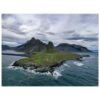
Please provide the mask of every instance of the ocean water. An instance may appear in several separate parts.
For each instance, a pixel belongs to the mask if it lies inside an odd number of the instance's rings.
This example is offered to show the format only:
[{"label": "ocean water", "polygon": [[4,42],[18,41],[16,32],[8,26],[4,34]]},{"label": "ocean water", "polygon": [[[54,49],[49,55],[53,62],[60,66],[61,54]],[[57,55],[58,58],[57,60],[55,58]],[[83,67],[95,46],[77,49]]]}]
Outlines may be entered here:
[{"label": "ocean water", "polygon": [[98,86],[98,54],[96,53],[87,53],[91,56],[89,57],[85,57],[83,61],[79,62],[80,61],[67,61],[62,65],[54,71],[53,75],[52,76],[49,72],[41,74],[42,73],[37,73],[33,71],[27,70],[25,70],[21,68],[15,68],[17,69],[12,68],[11,64],[15,61],[19,59],[24,58],[24,57],[17,56],[3,55],[2,56],[2,85],[5,86]]}]

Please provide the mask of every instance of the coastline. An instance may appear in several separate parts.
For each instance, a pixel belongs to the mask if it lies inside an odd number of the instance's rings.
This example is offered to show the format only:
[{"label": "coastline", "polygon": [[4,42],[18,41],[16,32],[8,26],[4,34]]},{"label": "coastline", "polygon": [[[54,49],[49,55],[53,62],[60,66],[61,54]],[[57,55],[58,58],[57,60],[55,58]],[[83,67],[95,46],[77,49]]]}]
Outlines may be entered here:
[{"label": "coastline", "polygon": [[[24,61],[24,59],[21,59],[17,60],[10,64],[10,66],[14,66],[11,68],[19,68],[17,67],[22,68],[25,70],[29,69],[30,70],[34,70],[36,72],[45,73],[46,72],[50,72],[52,74],[55,70],[58,66],[59,67],[67,61],[71,60],[82,61],[83,59],[83,57],[89,57],[89,55],[84,54],[86,55],[82,55],[71,53],[73,54],[69,53],[66,55],[62,53],[60,55],[60,52],[58,53],[56,53],[56,55],[52,53],[48,54],[50,53],[43,53],[41,56],[41,53],[36,53],[39,54],[39,58],[38,59],[36,55],[36,58],[34,54],[33,57],[31,54],[31,58],[29,54],[24,54],[26,53],[22,54],[19,54],[15,53],[17,54],[11,53],[4,53],[6,56],[6,54],[16,56],[23,56],[27,58],[28,60],[28,62]],[[47,62],[43,62],[43,64],[40,64],[39,61],[36,63],[34,63],[34,62],[35,57],[37,61],[38,60],[45,59],[41,61],[41,62],[45,60],[45,61],[48,60]],[[60,56],[60,59],[57,60],[57,56],[58,58]],[[44,54],[45,56],[47,58],[44,58]],[[56,58],[56,62],[54,61]],[[52,57],[52,59],[49,58]],[[34,58],[34,59],[30,59],[33,58]],[[31,62],[29,61],[32,60]],[[51,64],[49,63],[52,62]],[[41,57],[43,58],[40,58]],[[24,62],[21,62],[22,61]]]},{"label": "coastline", "polygon": [[71,59],[62,60],[61,62],[53,64],[53,65],[45,67],[47,66],[45,66],[41,68],[41,67],[34,64],[20,65],[16,64],[16,61],[12,63],[11,67],[12,66],[14,67],[12,68],[17,68],[17,67],[25,69],[23,70],[28,70],[32,71],[33,70],[38,73],[39,71],[39,73],[43,73],[50,72],[52,75],[56,68],[57,68],[64,64],[65,62],[70,60],[77,61],[82,61],[82,56],[77,58]]}]

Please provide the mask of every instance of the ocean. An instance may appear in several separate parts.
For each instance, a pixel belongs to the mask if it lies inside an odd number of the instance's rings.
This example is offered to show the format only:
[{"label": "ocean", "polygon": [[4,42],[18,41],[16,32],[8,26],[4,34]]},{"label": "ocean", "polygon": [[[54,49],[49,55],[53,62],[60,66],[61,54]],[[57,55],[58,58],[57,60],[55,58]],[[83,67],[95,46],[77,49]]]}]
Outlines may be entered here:
[{"label": "ocean", "polygon": [[[67,61],[62,65],[60,67],[56,68],[52,76],[49,72],[45,73],[37,73],[33,71],[27,70],[25,70],[21,68],[12,68],[11,64],[17,60],[19,59],[26,58],[24,57],[18,56],[6,55],[2,55],[2,86],[98,86],[98,53],[79,53],[82,54],[88,54],[91,56],[89,57],[85,57],[84,56],[83,61],[77,61],[73,60]],[[10,53],[17,53],[18,55],[18,52],[12,51],[11,50]],[[5,52],[9,52],[9,51],[3,51]]]}]

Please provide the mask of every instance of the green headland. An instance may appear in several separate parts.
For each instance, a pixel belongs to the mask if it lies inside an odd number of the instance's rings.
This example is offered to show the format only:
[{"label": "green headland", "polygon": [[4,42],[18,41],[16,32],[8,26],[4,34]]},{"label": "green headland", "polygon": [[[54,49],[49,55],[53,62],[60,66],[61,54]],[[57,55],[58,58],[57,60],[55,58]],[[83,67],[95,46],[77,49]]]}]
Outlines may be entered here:
[{"label": "green headland", "polygon": [[[79,60],[83,57],[77,54],[72,52],[68,52],[68,51],[66,52],[60,51],[55,48],[52,42],[48,42],[48,44],[45,44],[39,40],[37,40],[33,38],[31,40],[22,45],[17,47],[17,51],[24,51],[26,54],[31,55],[29,57],[22,59],[19,60],[14,63],[13,66],[18,67],[23,67],[24,69],[28,69],[33,70],[33,69],[38,72],[45,72],[50,71],[48,72],[53,72],[56,67],[58,67],[64,63],[65,61],[70,60]],[[76,47],[78,48],[81,46]],[[81,50],[83,50],[82,48]]]},{"label": "green headland", "polygon": [[52,72],[54,69],[54,68],[59,66],[65,62],[67,60],[76,59],[80,58],[80,55],[72,53],[68,53],[58,52],[37,52],[39,53],[34,53],[32,56],[27,58],[21,59],[17,61],[12,65],[17,66],[19,66],[24,68],[25,69],[29,69],[27,68],[34,69],[39,72],[44,72],[48,71]]}]

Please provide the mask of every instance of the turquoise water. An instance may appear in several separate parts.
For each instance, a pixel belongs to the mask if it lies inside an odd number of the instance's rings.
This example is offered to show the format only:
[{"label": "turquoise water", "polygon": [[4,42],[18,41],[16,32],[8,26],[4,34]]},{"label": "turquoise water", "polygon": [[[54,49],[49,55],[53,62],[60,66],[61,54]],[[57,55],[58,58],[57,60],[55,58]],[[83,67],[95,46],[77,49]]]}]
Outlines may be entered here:
[{"label": "turquoise water", "polygon": [[68,61],[61,66],[62,67],[57,68],[53,74],[52,76],[48,71],[48,73],[40,74],[41,73],[36,73],[33,71],[26,70],[20,69],[15,69],[10,66],[13,62],[19,59],[24,58],[24,57],[17,56],[3,55],[2,56],[2,85],[5,86],[97,86],[98,84],[98,54],[96,53],[89,53],[90,57],[84,58],[84,61],[81,62],[77,61]]}]

